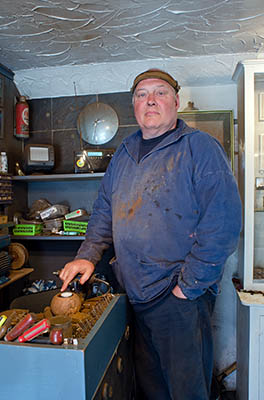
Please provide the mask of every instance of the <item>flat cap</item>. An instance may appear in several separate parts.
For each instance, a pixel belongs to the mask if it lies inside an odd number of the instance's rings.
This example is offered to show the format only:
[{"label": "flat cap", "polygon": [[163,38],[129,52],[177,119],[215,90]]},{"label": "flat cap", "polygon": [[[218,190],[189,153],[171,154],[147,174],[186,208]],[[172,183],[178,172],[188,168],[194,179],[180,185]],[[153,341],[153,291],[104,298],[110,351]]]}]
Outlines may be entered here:
[{"label": "flat cap", "polygon": [[132,86],[131,91],[133,95],[134,92],[136,87],[140,81],[147,79],[160,79],[165,81],[171,85],[177,93],[180,89],[180,87],[177,82],[171,75],[166,72],[159,69],[150,69],[138,75],[135,79]]}]

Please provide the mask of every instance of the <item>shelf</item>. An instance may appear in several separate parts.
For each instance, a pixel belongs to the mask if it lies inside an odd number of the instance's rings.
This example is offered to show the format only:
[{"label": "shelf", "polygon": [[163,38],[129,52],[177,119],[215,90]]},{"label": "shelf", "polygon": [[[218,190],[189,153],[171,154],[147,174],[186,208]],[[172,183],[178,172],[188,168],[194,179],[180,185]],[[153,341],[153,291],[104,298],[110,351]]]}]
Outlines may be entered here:
[{"label": "shelf", "polygon": [[33,175],[17,176],[13,176],[13,181],[33,182],[36,181],[62,181],[60,180],[67,181],[85,180],[90,179],[88,180],[95,179],[100,179],[104,176],[104,172],[100,172],[102,173],[90,173],[72,174],[68,174],[38,175]]},{"label": "shelf", "polygon": [[57,241],[66,240],[71,241],[75,240],[80,241],[85,240],[85,236],[84,235],[76,236],[53,236],[42,236],[38,235],[34,236],[18,235],[12,235],[11,238],[13,241],[26,240],[50,240]]},{"label": "shelf", "polygon": [[15,223],[13,222],[9,222],[5,223],[0,223],[0,229],[7,227],[14,227],[15,225]]},{"label": "shelf", "polygon": [[32,268],[23,268],[19,270],[10,270],[9,278],[10,278],[9,280],[1,285],[0,286],[0,290],[18,280],[28,275],[35,270]]}]

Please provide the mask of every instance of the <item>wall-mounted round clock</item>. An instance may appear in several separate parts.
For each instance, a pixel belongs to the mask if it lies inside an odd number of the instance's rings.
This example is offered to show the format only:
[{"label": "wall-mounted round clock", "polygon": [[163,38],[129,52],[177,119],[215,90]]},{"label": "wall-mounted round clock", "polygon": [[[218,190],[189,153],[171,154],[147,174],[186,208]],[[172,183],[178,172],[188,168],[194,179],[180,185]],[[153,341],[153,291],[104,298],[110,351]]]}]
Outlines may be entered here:
[{"label": "wall-mounted round clock", "polygon": [[97,102],[86,105],[80,113],[78,117],[77,124],[77,128],[81,138],[88,143],[92,145],[100,145],[109,142],[115,135],[118,129],[119,122],[117,114],[113,108],[106,104]]}]

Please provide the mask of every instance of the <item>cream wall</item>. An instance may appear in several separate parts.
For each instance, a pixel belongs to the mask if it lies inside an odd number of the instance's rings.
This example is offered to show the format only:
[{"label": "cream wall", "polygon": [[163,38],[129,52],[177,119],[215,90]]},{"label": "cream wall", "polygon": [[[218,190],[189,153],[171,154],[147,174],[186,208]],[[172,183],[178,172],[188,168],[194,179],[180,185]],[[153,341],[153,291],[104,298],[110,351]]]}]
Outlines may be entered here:
[{"label": "cream wall", "polygon": [[56,67],[35,68],[35,69],[13,71],[15,74],[14,80],[21,94],[25,95],[32,99],[70,96],[74,95],[74,83],[78,95],[86,95],[93,94],[126,92],[130,90],[133,81],[136,75],[150,68],[159,68],[167,71],[175,77],[183,88],[215,87],[233,84],[232,76],[238,62],[249,58],[247,54],[242,53],[240,54],[224,54],[211,56],[193,57],[175,57],[168,59],[153,59],[141,61],[131,61],[81,65],[72,65]]},{"label": "cream wall", "polygon": [[[232,283],[232,276],[237,272],[237,254],[233,254],[228,260],[226,264],[222,284],[221,294],[217,298],[213,319],[215,350],[215,366],[218,373],[232,364],[236,359],[236,295]],[[235,119],[237,115],[237,95],[235,83],[229,85],[225,85],[197,87],[186,87],[181,90],[181,109],[185,107],[188,101],[193,101],[195,106],[202,110],[233,110]],[[224,380],[226,387],[230,390],[235,390],[236,380],[236,371]]]},{"label": "cream wall", "polygon": [[235,119],[237,112],[237,101],[236,84],[229,84],[227,85],[215,85],[211,86],[191,87],[182,87],[179,93],[180,95],[180,112],[187,106],[188,101],[193,101],[195,106],[200,110],[233,110]]}]

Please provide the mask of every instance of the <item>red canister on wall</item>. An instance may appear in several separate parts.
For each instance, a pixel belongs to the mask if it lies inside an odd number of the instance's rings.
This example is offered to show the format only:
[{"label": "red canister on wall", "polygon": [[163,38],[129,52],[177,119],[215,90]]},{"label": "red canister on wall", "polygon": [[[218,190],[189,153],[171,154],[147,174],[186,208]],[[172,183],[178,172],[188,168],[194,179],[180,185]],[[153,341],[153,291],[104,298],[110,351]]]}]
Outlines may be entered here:
[{"label": "red canister on wall", "polygon": [[15,136],[19,138],[29,138],[29,107],[25,96],[21,96],[19,100],[16,105],[16,125]]}]

